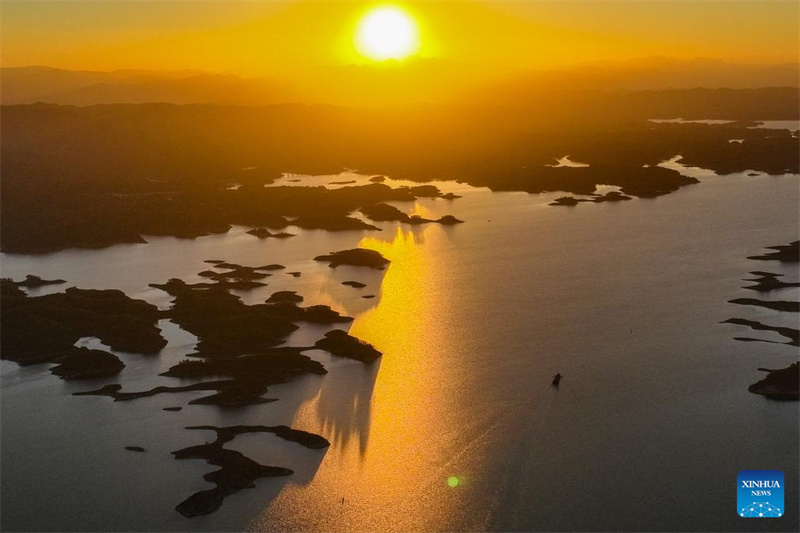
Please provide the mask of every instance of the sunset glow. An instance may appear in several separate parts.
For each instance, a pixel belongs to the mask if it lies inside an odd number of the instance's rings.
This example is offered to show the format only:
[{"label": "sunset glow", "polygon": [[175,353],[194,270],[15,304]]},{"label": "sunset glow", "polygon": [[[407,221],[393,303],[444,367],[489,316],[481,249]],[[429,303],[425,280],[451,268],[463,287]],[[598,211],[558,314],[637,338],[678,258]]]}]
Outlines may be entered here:
[{"label": "sunset glow", "polygon": [[386,532],[701,531],[800,530],[798,446],[800,263],[800,0],[0,0],[0,270],[0,531]]},{"label": "sunset glow", "polygon": [[356,40],[357,48],[360,54],[368,58],[379,61],[390,59],[401,60],[413,54],[419,49],[419,34],[418,29],[413,19],[401,9],[391,6],[377,8],[371,11],[360,21],[357,31]]}]

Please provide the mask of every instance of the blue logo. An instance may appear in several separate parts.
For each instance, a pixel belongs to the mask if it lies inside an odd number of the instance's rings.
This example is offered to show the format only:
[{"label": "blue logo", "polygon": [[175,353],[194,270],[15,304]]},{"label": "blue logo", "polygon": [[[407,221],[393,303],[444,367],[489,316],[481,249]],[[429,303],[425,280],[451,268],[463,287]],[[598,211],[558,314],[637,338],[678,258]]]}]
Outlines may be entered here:
[{"label": "blue logo", "polygon": [[742,470],[737,477],[737,513],[740,517],[753,518],[772,518],[784,516],[784,476],[782,472],[775,470]]}]

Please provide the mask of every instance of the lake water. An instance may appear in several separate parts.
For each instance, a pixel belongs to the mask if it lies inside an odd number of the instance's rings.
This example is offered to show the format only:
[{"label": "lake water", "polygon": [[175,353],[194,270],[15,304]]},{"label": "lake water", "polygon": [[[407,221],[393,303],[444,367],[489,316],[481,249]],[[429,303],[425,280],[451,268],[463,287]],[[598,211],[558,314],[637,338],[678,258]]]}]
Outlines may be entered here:
[{"label": "lake water", "polygon": [[[796,133],[800,128],[800,120],[768,120],[766,121],[756,121],[758,124],[752,128],[777,129],[785,129]],[[688,120],[679,118],[673,119],[650,119],[649,121],[654,123],[677,124],[692,124],[690,123],[713,125],[723,125],[733,123],[737,121],[731,120],[701,119],[695,120]]]},{"label": "lake water", "polygon": [[[167,295],[146,285],[176,277],[195,282],[205,259],[222,259],[251,266],[276,262],[303,273],[299,279],[280,272],[266,280],[270,286],[240,294],[251,304],[278,290],[297,290],[309,304],[323,303],[356,318],[349,332],[375,345],[385,355],[372,366],[312,352],[330,371],[269,389],[278,402],[234,410],[186,403],[204,393],[165,394],[128,402],[69,394],[117,381],[130,391],[179,381],[156,376],[190,352],[196,339],[165,320],[161,325],[170,343],[159,356],[120,354],[127,366],[115,379],[76,383],[56,379],[43,365],[27,367],[0,361],[2,384],[2,530],[390,531],[643,530],[789,531],[798,529],[798,403],[771,402],[746,390],[762,376],[757,367],[782,368],[797,359],[798,349],[781,344],[734,342],[736,335],[782,341],[779,336],[719,322],[735,316],[796,327],[797,315],[725,303],[732,298],[756,296],[741,288],[749,270],[766,270],[797,278],[797,267],[745,259],[769,246],[797,240],[799,176],[717,176],[701,169],[685,169],[677,159],[668,163],[703,181],[658,199],[559,207],[545,205],[560,194],[495,193],[452,183],[437,184],[464,197],[456,200],[428,199],[394,205],[425,216],[454,215],[467,222],[453,227],[381,225],[383,232],[331,232],[289,229],[297,238],[258,240],[236,227],[230,233],[191,240],[152,237],[147,245],[120,245],[97,251],[68,251],[42,256],[2,256],[2,276],[18,279],[29,273],[85,288],[116,288],[165,307]],[[195,424],[240,424],[284,424],[321,434],[333,443],[327,450],[312,451],[264,434],[242,435],[228,445],[262,463],[293,468],[293,476],[258,480],[255,488],[229,496],[217,513],[187,520],[173,508],[192,493],[210,487],[201,476],[216,468],[196,460],[175,461],[168,452],[213,439],[212,433],[182,429]],[[786,474],[786,515],[778,520],[746,520],[736,516],[736,475],[742,469],[778,469]],[[333,270],[312,260],[315,255],[358,246],[378,250],[393,261],[384,273],[344,267]],[[304,345],[319,338],[326,328],[304,327],[293,334],[288,344]],[[367,179],[348,173],[333,177],[285,177],[301,183]],[[345,279],[368,283],[362,291],[340,285]],[[564,375],[559,390],[547,387],[556,371]],[[124,451],[126,444],[146,447],[144,455]],[[63,290],[64,285],[30,291],[34,294]],[[162,407],[184,405],[181,412],[164,412]],[[786,291],[780,298],[797,298],[797,291]]]}]

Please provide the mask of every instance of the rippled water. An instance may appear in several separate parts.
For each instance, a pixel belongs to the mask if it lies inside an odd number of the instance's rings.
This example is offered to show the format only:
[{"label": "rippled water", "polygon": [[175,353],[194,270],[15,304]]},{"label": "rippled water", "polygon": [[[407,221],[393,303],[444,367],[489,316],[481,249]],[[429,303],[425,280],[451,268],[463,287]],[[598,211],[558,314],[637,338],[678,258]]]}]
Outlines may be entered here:
[{"label": "rippled water", "polygon": [[[148,245],[121,245],[99,251],[69,251],[43,256],[2,256],[2,276],[18,278],[30,273],[84,287],[115,287],[163,306],[169,298],[146,285],[178,276],[191,282],[207,258],[253,265],[276,261],[304,274],[298,279],[281,273],[268,279],[269,287],[242,293],[249,302],[263,301],[273,290],[299,290],[308,304],[323,303],[356,317],[350,332],[374,344],[385,355],[372,367],[311,351],[331,372],[270,388],[278,402],[237,410],[188,405],[178,414],[160,410],[203,394],[190,392],[115,403],[108,398],[67,396],[106,383],[65,383],[39,366],[24,368],[2,361],[2,529],[373,531],[514,530],[790,530],[798,528],[798,405],[768,401],[746,391],[761,376],[756,367],[783,367],[797,358],[797,349],[777,344],[735,342],[734,336],[778,337],[719,322],[735,316],[791,326],[797,315],[728,304],[727,299],[755,296],[740,281],[751,269],[798,274],[796,267],[746,260],[763,247],[797,240],[799,176],[716,176],[700,169],[683,169],[703,182],[658,199],[561,207],[545,206],[555,195],[501,194],[454,184],[438,184],[465,197],[452,202],[434,198],[395,206],[424,215],[452,214],[468,222],[453,227],[382,224],[383,232],[296,231],[294,239],[259,241],[237,227],[228,234],[187,240],[154,237]],[[179,501],[208,486],[201,476],[212,469],[202,461],[175,461],[168,452],[214,438],[208,433],[181,429],[191,424],[238,424],[286,424],[325,435],[333,446],[314,452],[263,434],[243,435],[228,445],[263,463],[293,468],[293,477],[258,480],[255,488],[230,496],[216,513],[187,521],[172,509]],[[735,475],[742,469],[778,469],[786,473],[787,516],[773,520],[746,520],[736,517]],[[127,366],[117,378],[129,391],[177,381],[154,376],[192,350],[194,338],[168,322],[161,322],[171,345],[158,357],[120,354]],[[378,250],[393,261],[385,274],[343,267],[334,270],[310,260],[316,255],[357,245]],[[325,329],[304,327],[293,334],[289,344],[304,345],[320,337]],[[558,391],[547,386],[556,371],[565,376]],[[360,291],[339,284],[350,279],[369,284]],[[145,455],[124,451],[126,444],[146,447]],[[349,174],[315,180],[367,179]]]}]

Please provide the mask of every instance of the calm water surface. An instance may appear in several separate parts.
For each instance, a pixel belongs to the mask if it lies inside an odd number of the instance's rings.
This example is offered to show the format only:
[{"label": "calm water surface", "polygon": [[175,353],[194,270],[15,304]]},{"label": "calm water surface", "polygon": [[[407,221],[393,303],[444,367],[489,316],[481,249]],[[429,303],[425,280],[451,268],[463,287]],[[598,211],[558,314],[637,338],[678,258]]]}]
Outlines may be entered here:
[{"label": "calm water surface", "polygon": [[[799,176],[717,176],[701,169],[681,169],[703,182],[658,199],[557,208],[545,206],[555,195],[496,193],[449,183],[437,184],[465,196],[455,201],[432,199],[394,205],[425,216],[452,214],[468,222],[454,227],[381,225],[383,232],[291,231],[299,236],[284,240],[257,240],[237,227],[227,234],[188,240],[153,237],[148,245],[121,245],[98,251],[67,251],[45,256],[2,256],[2,276],[18,278],[30,273],[86,288],[115,288],[165,307],[170,298],[146,284],[176,277],[195,282],[205,259],[222,259],[248,265],[276,262],[303,273],[299,279],[280,273],[268,279],[269,287],[239,294],[251,304],[278,290],[298,290],[309,304],[324,303],[356,318],[350,333],[374,344],[385,355],[372,367],[311,351],[331,372],[270,388],[278,402],[237,410],[185,404],[202,393],[181,393],[116,403],[105,397],[75,397],[68,394],[118,381],[131,391],[179,381],[156,376],[192,351],[195,338],[167,321],[160,323],[170,343],[159,356],[120,354],[127,366],[115,379],[70,384],[50,375],[45,366],[22,367],[2,361],[2,526],[4,530],[248,530],[311,531],[796,530],[798,526],[798,403],[771,402],[746,391],[761,376],[756,367],[784,367],[797,358],[797,349],[781,344],[734,342],[735,335],[780,340],[777,336],[719,322],[735,316],[796,327],[797,315],[728,304],[729,299],[756,295],[740,288],[749,270],[769,270],[797,278],[797,267],[746,260],[766,246],[797,240]],[[239,424],[284,424],[322,434],[333,443],[328,450],[314,451],[260,433],[240,437],[228,445],[260,462],[293,468],[294,476],[259,480],[254,488],[229,497],[217,513],[187,521],[173,507],[194,492],[210,487],[201,476],[215,468],[195,460],[175,461],[168,452],[212,439],[214,434],[182,429],[193,424]],[[746,520],[736,517],[736,474],[743,469],[781,469],[786,475],[787,516],[772,520]],[[357,246],[378,250],[393,261],[385,273],[314,263],[314,255]],[[304,327],[293,334],[288,344],[305,345],[321,337],[326,328]],[[303,179],[305,183],[367,178],[348,174]],[[565,376],[558,391],[547,387],[556,371]],[[369,285],[360,291],[339,284],[348,279]],[[126,444],[146,447],[145,455],[124,451]],[[160,410],[172,405],[185,405],[181,413]],[[60,285],[31,292],[61,291]]]}]

